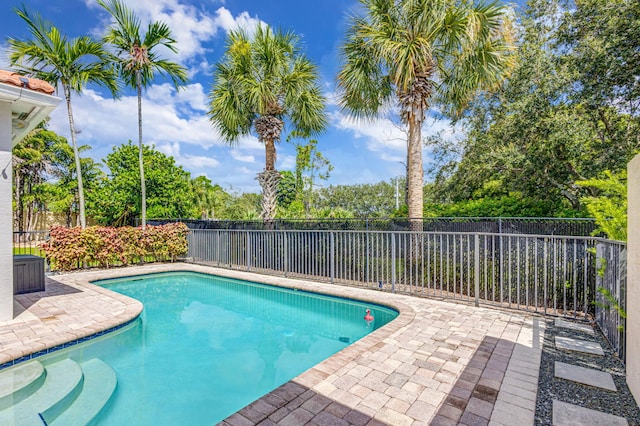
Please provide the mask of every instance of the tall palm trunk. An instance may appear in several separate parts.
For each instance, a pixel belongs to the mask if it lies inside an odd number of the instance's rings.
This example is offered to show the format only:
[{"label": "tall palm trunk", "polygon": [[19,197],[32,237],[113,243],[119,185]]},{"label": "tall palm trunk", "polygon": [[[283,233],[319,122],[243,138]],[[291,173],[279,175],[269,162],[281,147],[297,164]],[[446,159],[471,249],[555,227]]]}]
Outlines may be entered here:
[{"label": "tall palm trunk", "polygon": [[265,152],[266,162],[264,171],[258,174],[257,179],[261,186],[263,191],[261,217],[268,227],[271,225],[275,217],[277,204],[277,189],[278,183],[281,178],[280,173],[275,168],[276,154],[275,143],[273,139],[265,139]]},{"label": "tall palm trunk", "polygon": [[76,138],[76,134],[71,103],[71,89],[67,84],[63,84],[64,91],[67,107],[70,130],[75,162],[77,176],[79,208],[79,217],[80,225],[83,229],[86,228],[85,203],[81,166],[78,148]]},{"label": "tall palm trunk", "polygon": [[408,214],[411,230],[418,231],[422,231],[423,203],[423,176],[422,153],[422,147],[420,121],[417,120],[415,116],[408,121],[409,133],[407,143],[407,162],[408,160],[407,169],[408,169],[407,176],[408,181],[407,186],[408,210]]},{"label": "tall palm trunk", "polygon": [[141,73],[139,69],[136,72],[136,77],[138,101],[138,125],[139,147],[139,164],[141,187],[141,224],[143,230],[146,226],[146,189],[144,173],[142,133],[142,96]]}]

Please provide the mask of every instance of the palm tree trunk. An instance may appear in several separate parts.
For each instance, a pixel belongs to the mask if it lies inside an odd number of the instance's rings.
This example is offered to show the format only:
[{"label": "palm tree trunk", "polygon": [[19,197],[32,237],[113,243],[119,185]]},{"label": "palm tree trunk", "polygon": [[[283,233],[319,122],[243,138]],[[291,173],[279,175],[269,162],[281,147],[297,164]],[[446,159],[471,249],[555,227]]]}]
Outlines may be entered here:
[{"label": "palm tree trunk", "polygon": [[138,105],[138,127],[139,145],[139,164],[141,187],[141,226],[144,230],[146,226],[146,189],[144,173],[143,152],[142,125],[142,96],[141,77],[140,70],[136,70]]},{"label": "palm tree trunk", "polygon": [[265,170],[269,171],[270,170],[275,170],[276,153],[275,144],[273,140],[265,140],[265,151],[266,159]]},{"label": "palm tree trunk", "polygon": [[80,225],[83,229],[86,228],[85,203],[81,166],[76,138],[76,134],[72,111],[71,100],[71,89],[67,84],[63,85],[67,107],[70,130],[74,155],[77,176],[79,207],[79,215]]},{"label": "palm tree trunk", "polygon": [[408,160],[407,169],[408,167],[407,177],[408,181],[407,185],[408,191],[408,213],[411,230],[418,231],[422,231],[423,207],[423,178],[422,147],[420,122],[413,117],[408,123],[409,131],[407,144]]},{"label": "palm tree trunk", "polygon": [[280,173],[275,170],[275,165],[276,153],[274,139],[265,139],[265,149],[266,161],[265,170],[261,173],[259,173],[257,178],[263,190],[262,199],[262,210],[261,217],[267,226],[267,228],[271,226],[275,217],[277,202],[277,189],[278,183],[281,177]]}]

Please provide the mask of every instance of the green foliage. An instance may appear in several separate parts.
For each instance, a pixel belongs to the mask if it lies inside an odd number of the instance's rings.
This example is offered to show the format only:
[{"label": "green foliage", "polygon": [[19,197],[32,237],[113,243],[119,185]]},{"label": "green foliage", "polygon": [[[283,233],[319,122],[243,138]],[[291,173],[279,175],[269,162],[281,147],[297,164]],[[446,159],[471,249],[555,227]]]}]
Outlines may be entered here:
[{"label": "green foliage", "polygon": [[[428,141],[440,162],[432,191],[435,203],[469,203],[476,199],[509,197],[518,193],[526,200],[544,200],[541,208],[533,211],[547,215],[561,216],[585,210],[585,201],[598,195],[599,189],[577,183],[599,177],[606,169],[616,173],[626,168],[626,164],[640,148],[639,83],[629,73],[638,63],[631,60],[630,45],[637,49],[637,39],[626,39],[625,34],[637,32],[638,2],[615,0],[616,6],[597,0],[587,0],[570,4],[552,0],[544,2],[529,2],[522,20],[522,34],[518,51],[518,62],[502,90],[477,100],[467,112],[463,122],[467,129],[467,136],[456,143],[436,137]],[[621,20],[631,20],[612,25]]]},{"label": "green foliage", "polygon": [[395,186],[385,181],[374,184],[342,185],[332,185],[326,188],[323,188],[318,191],[318,209],[340,210],[350,212],[352,217],[387,217],[394,211],[395,205]]},{"label": "green foliage", "polygon": [[221,214],[220,218],[234,220],[258,220],[259,218],[260,206],[261,198],[260,194],[250,193],[243,193],[241,194],[235,194],[232,198],[229,203]]},{"label": "green foliage", "polygon": [[108,11],[114,20],[103,39],[115,49],[115,65],[121,79],[130,87],[137,89],[138,105],[138,131],[139,163],[141,187],[141,215],[142,227],[146,225],[147,211],[146,181],[142,153],[143,140],[142,135],[142,91],[151,85],[157,72],[170,78],[177,89],[187,81],[187,69],[175,62],[162,58],[158,54],[158,50],[168,50],[177,54],[176,42],[171,33],[170,29],[165,23],[156,21],[149,23],[144,36],[140,34],[141,21],[121,0],[98,0],[99,4]]},{"label": "green foliage", "polygon": [[[48,212],[60,213],[65,219],[67,226],[71,226],[78,209],[78,192],[74,154],[73,150],[66,139],[47,129],[44,125],[40,125],[12,149],[13,158],[14,210],[18,231],[41,229]],[[91,158],[79,158],[85,186],[89,191],[94,187],[101,173],[96,163]],[[80,146],[79,152],[87,151],[88,146]]]},{"label": "green foliage", "polygon": [[298,197],[299,192],[298,191],[297,179],[291,171],[282,171],[280,173],[282,177],[279,181],[278,184],[277,196],[278,206],[281,209],[287,209]]},{"label": "green foliage", "polygon": [[[241,135],[248,135],[257,118],[261,116],[271,116],[289,120],[292,125],[292,130],[304,134],[320,133],[327,124],[324,108],[324,100],[317,82],[318,78],[316,67],[300,51],[299,38],[292,32],[273,31],[269,26],[261,25],[257,27],[255,36],[251,37],[242,29],[231,31],[227,37],[227,46],[224,58],[216,66],[214,73],[214,85],[210,95],[210,115],[212,123],[219,129],[223,138],[230,142],[236,142]],[[279,133],[266,137],[256,130],[262,142],[279,140]]]},{"label": "green foliage", "polygon": [[[620,305],[616,297],[612,295],[609,289],[602,287],[598,287],[597,291],[602,295],[605,301],[603,302],[596,302],[596,305],[602,308],[615,311],[619,316],[620,318],[625,319],[627,318],[627,312]],[[624,332],[624,324],[619,324],[617,330],[620,332]]]},{"label": "green foliage", "polygon": [[86,227],[85,206],[82,169],[76,137],[77,133],[74,124],[71,106],[71,93],[79,93],[90,83],[100,85],[110,90],[113,95],[117,96],[118,88],[115,71],[110,61],[111,57],[102,44],[88,36],[69,39],[50,23],[45,20],[38,14],[30,14],[24,5],[22,9],[15,9],[16,14],[25,22],[32,36],[32,40],[9,39],[9,57],[12,66],[16,67],[18,71],[45,80],[55,87],[61,85],[66,102],[76,170],[79,218],[82,227]]},{"label": "green foliage", "polygon": [[358,117],[374,118],[393,103],[398,105],[400,118],[407,128],[407,195],[408,213],[411,218],[420,218],[423,214],[423,192],[422,129],[426,112],[435,105],[442,111],[456,117],[478,90],[491,90],[497,88],[508,73],[513,63],[513,33],[510,19],[504,6],[497,2],[484,4],[473,2],[448,0],[435,2],[431,0],[361,0],[363,14],[353,14],[341,52],[343,63],[338,75],[338,84],[343,108]]},{"label": "green foliage", "polygon": [[193,198],[194,210],[191,217],[198,217],[202,219],[218,219],[224,216],[231,202],[233,197],[222,189],[218,184],[213,185],[210,179],[204,176],[199,176],[191,181],[191,191]]},{"label": "green foliage", "polygon": [[147,261],[175,261],[177,257],[186,253],[188,248],[186,237],[189,231],[186,225],[182,223],[173,223],[159,226],[150,226],[145,229],[128,227],[117,228],[96,226],[83,229],[79,227],[71,228],[55,227],[50,230],[50,241],[41,245],[51,266],[52,270],[73,270],[88,265],[94,267],[108,267],[116,265],[127,265]]},{"label": "green foliage", "polygon": [[[511,194],[501,196],[481,198],[461,201],[454,203],[443,204],[431,203],[425,204],[425,217],[541,217],[558,216],[559,209],[552,201],[527,198],[523,198],[520,194]],[[565,211],[564,216],[575,216],[577,212]]]},{"label": "green foliage", "polygon": [[141,21],[121,0],[98,0],[98,4],[108,11],[114,20],[110,26],[104,38],[105,42],[111,44],[115,49],[115,59],[120,76],[129,87],[136,88],[140,87],[147,88],[152,84],[156,72],[171,79],[176,89],[187,81],[187,70],[177,63],[163,58],[158,55],[158,51],[167,50],[177,54],[176,41],[173,37],[170,29],[165,23],[158,21],[148,23],[146,30],[141,34]]},{"label": "green foliage", "polygon": [[317,67],[301,53],[298,37],[293,32],[273,31],[268,25],[259,25],[251,36],[243,29],[228,32],[226,53],[214,70],[214,85],[210,94],[210,119],[227,142],[234,143],[253,129],[265,147],[265,169],[258,175],[263,191],[262,209],[261,216],[266,221],[273,219],[277,208],[277,176],[275,172],[276,150],[275,144],[280,141],[286,120],[292,132],[307,136],[321,133],[327,125],[324,97],[320,88]]},{"label": "green foliage", "polygon": [[[89,207],[92,215],[100,224],[120,226],[131,223],[132,219],[139,216],[141,209],[141,195],[138,162],[138,147],[129,142],[125,145],[115,147],[104,161],[109,169],[109,177],[103,181],[101,186],[90,194]],[[147,209],[149,217],[156,218],[182,218],[194,216],[194,209],[192,187],[190,181],[190,174],[181,167],[176,165],[174,159],[149,146],[143,146],[143,155],[146,173],[145,178],[148,187],[147,196]]]},{"label": "green foliage", "polygon": [[626,169],[616,174],[614,174],[609,171],[604,171],[604,178],[594,178],[575,182],[581,186],[591,188],[596,190],[599,195],[583,197],[582,200],[591,216],[594,217],[598,226],[596,233],[605,233],[611,240],[626,241],[627,237],[627,178]]}]

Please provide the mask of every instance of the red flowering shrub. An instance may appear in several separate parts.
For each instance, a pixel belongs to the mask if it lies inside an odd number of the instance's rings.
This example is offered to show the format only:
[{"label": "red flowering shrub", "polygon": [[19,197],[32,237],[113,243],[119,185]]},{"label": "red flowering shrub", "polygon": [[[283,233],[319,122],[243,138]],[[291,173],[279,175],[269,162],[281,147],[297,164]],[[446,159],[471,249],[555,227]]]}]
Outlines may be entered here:
[{"label": "red flowering shrub", "polygon": [[179,256],[185,254],[188,249],[187,239],[188,227],[182,223],[172,223],[158,226],[147,226],[144,232],[141,228],[125,227],[120,228],[104,227],[73,228],[53,227],[50,232],[50,240],[41,246],[45,253],[52,270],[71,270],[81,268],[85,266],[100,267],[133,264],[141,262],[175,260]]}]

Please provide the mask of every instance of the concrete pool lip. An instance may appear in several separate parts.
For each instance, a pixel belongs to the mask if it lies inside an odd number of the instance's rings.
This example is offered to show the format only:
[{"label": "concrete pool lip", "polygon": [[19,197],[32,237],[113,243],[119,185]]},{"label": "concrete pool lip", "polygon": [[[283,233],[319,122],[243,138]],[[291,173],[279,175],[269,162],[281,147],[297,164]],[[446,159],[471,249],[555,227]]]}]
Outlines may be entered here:
[{"label": "concrete pool lip", "polygon": [[[140,302],[90,283],[96,280],[165,272],[198,272],[325,294],[388,306],[400,312],[397,318],[261,398],[225,420],[225,424],[299,424],[309,422],[344,424],[358,424],[376,421],[380,424],[416,424],[434,422],[495,422],[507,418],[514,420],[514,412],[504,413],[500,409],[520,395],[509,389],[508,373],[510,361],[517,361],[518,370],[525,369],[537,381],[543,331],[534,317],[526,313],[506,311],[364,289],[181,263],[171,263],[73,273],[47,277],[47,291],[16,296],[17,309],[22,311],[14,320],[0,323],[0,364],[70,341],[76,340],[135,319],[143,309]],[[535,392],[532,409],[528,409],[526,398],[519,401],[517,413],[519,424],[533,424]]]}]

